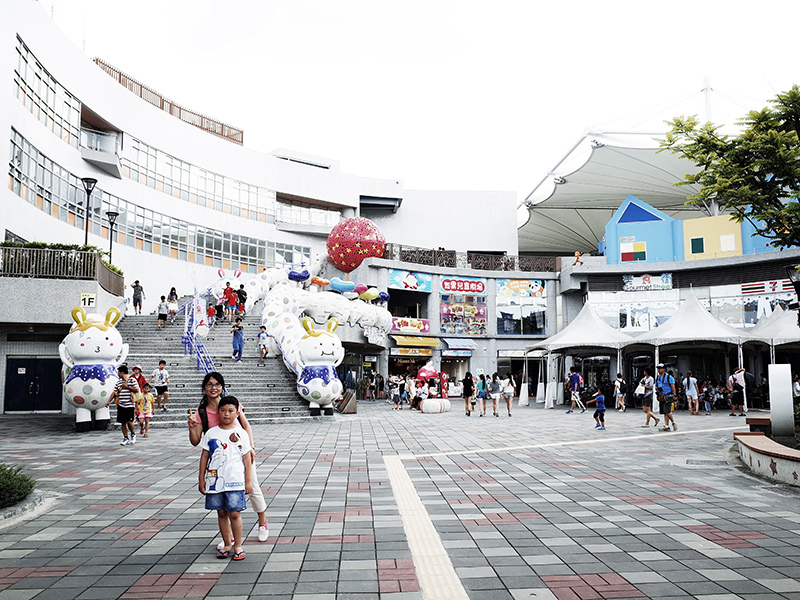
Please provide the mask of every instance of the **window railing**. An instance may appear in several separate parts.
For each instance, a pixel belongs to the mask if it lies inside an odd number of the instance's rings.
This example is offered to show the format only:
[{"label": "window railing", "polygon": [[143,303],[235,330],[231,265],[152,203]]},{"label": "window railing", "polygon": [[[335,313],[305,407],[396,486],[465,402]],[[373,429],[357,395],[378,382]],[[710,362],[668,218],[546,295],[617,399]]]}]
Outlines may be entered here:
[{"label": "window railing", "polygon": [[397,244],[387,244],[384,258],[404,262],[440,267],[500,271],[549,272],[557,272],[559,268],[559,262],[557,257],[533,257],[502,254],[465,253],[440,249],[429,249]]},{"label": "window railing", "polygon": [[85,128],[82,128],[80,134],[80,145],[92,150],[114,154],[118,154],[118,138],[116,134],[101,132]]},{"label": "window railing", "polygon": [[21,277],[96,280],[104,290],[120,297],[124,295],[124,280],[122,276],[109,269],[102,261],[97,253],[85,251],[34,248],[2,247],[0,251],[0,277]]}]

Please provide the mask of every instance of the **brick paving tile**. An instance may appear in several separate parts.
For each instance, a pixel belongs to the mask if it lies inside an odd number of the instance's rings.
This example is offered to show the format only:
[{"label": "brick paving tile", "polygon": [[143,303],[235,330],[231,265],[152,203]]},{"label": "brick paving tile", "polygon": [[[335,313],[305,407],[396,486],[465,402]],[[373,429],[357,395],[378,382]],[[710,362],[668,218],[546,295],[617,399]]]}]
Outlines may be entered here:
[{"label": "brick paving tile", "polygon": [[[641,428],[640,413],[613,414],[613,435],[591,439],[591,422],[534,406],[516,408],[514,420],[459,419],[457,411],[436,415],[394,410],[378,402],[359,404],[358,413],[300,423],[277,423],[253,427],[259,450],[257,464],[271,524],[267,543],[257,541],[253,511],[243,511],[247,559],[240,563],[216,560],[217,525],[196,490],[197,452],[186,444],[183,430],[159,430],[155,419],[150,438],[121,449],[118,431],[74,435],[70,419],[36,415],[22,419],[0,416],[4,462],[18,464],[37,481],[37,489],[54,497],[48,508],[0,529],[0,593],[27,600],[92,600],[188,597],[314,600],[422,600],[427,581],[420,567],[425,557],[413,557],[404,520],[384,458],[401,454],[401,463],[469,599],[520,600],[526,590],[548,589],[559,600],[625,599],[736,595],[747,600],[800,598],[800,540],[796,534],[800,505],[792,500],[798,491],[762,482],[740,469],[732,438],[733,427],[747,428],[715,414],[698,422],[677,414],[682,430],[665,437]],[[725,457],[729,463],[697,464],[697,456]],[[735,580],[713,572],[735,573]]]}]

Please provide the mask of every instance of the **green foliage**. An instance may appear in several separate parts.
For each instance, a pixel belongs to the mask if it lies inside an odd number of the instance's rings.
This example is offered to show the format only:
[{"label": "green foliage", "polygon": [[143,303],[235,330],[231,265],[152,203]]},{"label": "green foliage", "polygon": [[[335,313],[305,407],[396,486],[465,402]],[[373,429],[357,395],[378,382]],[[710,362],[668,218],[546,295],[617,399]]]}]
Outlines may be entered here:
[{"label": "green foliage", "polygon": [[87,245],[52,243],[36,242],[29,242],[21,243],[9,241],[0,242],[0,247],[30,248],[37,249],[45,249],[71,251],[81,251],[92,252],[100,255],[102,263],[112,271],[124,277],[124,272],[120,269],[110,263],[106,260],[109,253],[95,246]]},{"label": "green foliage", "polygon": [[0,510],[14,505],[26,498],[33,490],[36,482],[31,478],[21,472],[21,466],[13,467],[0,463]]},{"label": "green foliage", "polygon": [[698,168],[698,172],[685,175],[684,180],[675,185],[696,185],[700,191],[688,197],[691,204],[718,203],[721,208],[729,210],[738,222],[749,220],[759,234],[769,239],[775,247],[800,246],[800,159],[800,88],[795,87],[770,101],[771,106],[758,111],[751,111],[740,123],[744,128],[738,136],[730,137],[720,133],[720,128],[710,123],[701,124],[695,116],[676,118],[669,122],[671,129],[660,143],[662,150],[669,150],[694,163]]}]

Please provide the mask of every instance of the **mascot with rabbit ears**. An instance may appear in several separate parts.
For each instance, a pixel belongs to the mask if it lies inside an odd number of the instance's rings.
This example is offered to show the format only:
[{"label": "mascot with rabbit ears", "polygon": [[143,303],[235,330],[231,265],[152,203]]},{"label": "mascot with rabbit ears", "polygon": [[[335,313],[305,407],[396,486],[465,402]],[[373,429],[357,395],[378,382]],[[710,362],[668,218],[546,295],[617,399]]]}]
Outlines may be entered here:
[{"label": "mascot with rabbit ears", "polygon": [[[129,346],[123,343],[122,336],[114,326],[120,319],[120,312],[116,307],[109,308],[104,319],[98,314],[87,314],[82,307],[76,307],[71,311],[75,324],[59,346],[59,351],[63,366],[62,373],[64,378],[63,393],[66,400],[76,408],[76,431],[81,432],[97,429],[106,429],[110,421],[110,412],[106,405],[109,397],[113,391],[118,380],[117,368],[127,357]],[[94,411],[94,425],[91,419]]]},{"label": "mascot with rabbit ears", "polygon": [[335,368],[341,363],[344,357],[344,349],[338,337],[333,333],[338,326],[336,319],[330,319],[325,330],[316,330],[312,319],[304,316],[302,324],[307,333],[297,343],[296,352],[302,368],[297,378],[297,388],[300,395],[308,401],[311,416],[318,416],[323,408],[327,416],[333,414],[332,403],[342,395],[343,387]]}]

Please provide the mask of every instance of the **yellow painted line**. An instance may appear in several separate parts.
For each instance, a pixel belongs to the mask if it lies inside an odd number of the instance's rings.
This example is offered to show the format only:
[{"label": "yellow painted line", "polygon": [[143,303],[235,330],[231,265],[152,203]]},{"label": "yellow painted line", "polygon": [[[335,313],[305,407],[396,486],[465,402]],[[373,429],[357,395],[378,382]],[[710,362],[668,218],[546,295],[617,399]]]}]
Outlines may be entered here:
[{"label": "yellow painted line", "polygon": [[384,456],[390,482],[402,520],[405,532],[412,555],[417,575],[425,600],[468,600],[469,598],[454,568],[438,534],[399,456]]}]

